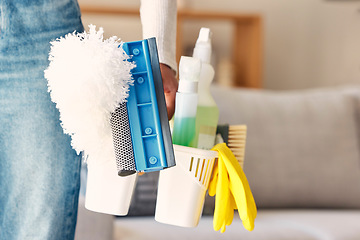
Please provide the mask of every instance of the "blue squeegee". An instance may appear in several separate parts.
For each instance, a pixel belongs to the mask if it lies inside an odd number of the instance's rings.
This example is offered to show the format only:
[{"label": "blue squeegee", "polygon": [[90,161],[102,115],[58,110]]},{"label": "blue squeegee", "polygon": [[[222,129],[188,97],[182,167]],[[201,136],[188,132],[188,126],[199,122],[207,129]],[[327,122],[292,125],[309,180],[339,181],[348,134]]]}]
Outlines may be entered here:
[{"label": "blue squeegee", "polygon": [[135,83],[130,87],[129,96],[126,103],[120,105],[112,115],[111,121],[118,175],[125,176],[138,172],[158,171],[170,167],[175,166],[175,160],[166,106],[163,86],[155,38],[145,39],[146,40],[124,43],[122,46],[125,52],[131,57],[131,61],[135,62],[136,66],[131,72]]}]

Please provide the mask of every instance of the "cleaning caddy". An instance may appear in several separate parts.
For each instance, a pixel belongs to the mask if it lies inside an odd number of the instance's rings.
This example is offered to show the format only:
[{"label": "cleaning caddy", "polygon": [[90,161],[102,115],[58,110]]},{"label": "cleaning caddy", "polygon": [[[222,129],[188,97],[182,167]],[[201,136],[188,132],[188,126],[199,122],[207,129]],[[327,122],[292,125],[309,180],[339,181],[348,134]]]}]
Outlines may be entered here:
[{"label": "cleaning caddy", "polygon": [[[182,146],[174,145],[177,164],[175,167],[160,172],[155,218],[158,222],[185,227],[194,227],[198,225],[202,212],[206,193],[209,188],[209,196],[215,196],[215,203],[213,227],[215,231],[219,230],[223,233],[232,222],[236,208],[246,230],[252,231],[257,213],[255,202],[245,175],[240,164],[244,156],[244,151],[246,131],[246,127],[241,127],[242,131],[237,131],[231,139],[241,139],[231,146],[237,152],[242,152],[240,162],[236,159],[233,153],[225,143],[215,145],[216,128],[219,114],[216,104],[210,93],[210,84],[214,75],[214,71],[210,64],[211,50],[210,37],[211,33],[209,28],[202,28],[195,48],[193,57],[181,57],[179,70],[180,76],[179,88],[176,97],[176,106],[174,119],[173,142]],[[200,95],[197,94],[198,86]]]},{"label": "cleaning caddy", "polygon": [[[104,40],[102,28],[97,32],[91,24],[89,33],[73,33],[52,42],[49,58],[50,64],[45,73],[51,98],[59,110],[61,123],[64,132],[70,135],[72,146],[78,153],[82,153],[87,162],[88,172],[85,207],[93,211],[115,215],[127,215],[137,176],[136,172],[160,171],[155,219],[160,222],[185,227],[194,227],[198,224],[202,211],[205,196],[208,186],[210,195],[216,195],[214,218],[214,229],[224,232],[227,225],[230,225],[234,214],[234,209],[238,209],[245,228],[249,230],[253,230],[256,213],[256,206],[249,185],[240,165],[225,144],[217,145],[211,150],[207,150],[177,145],[173,147],[167,115],[164,92],[156,46],[155,38],[134,42],[122,43],[115,37]],[[200,60],[186,59],[192,62],[198,62],[197,67],[188,69],[198,69],[196,75],[199,76]],[[195,105],[192,117],[192,131],[195,135]],[[186,80],[189,74],[181,68],[180,73]],[[195,88],[196,83],[190,83]],[[177,163],[175,167],[175,156]],[[177,105],[178,110],[182,109]]]}]

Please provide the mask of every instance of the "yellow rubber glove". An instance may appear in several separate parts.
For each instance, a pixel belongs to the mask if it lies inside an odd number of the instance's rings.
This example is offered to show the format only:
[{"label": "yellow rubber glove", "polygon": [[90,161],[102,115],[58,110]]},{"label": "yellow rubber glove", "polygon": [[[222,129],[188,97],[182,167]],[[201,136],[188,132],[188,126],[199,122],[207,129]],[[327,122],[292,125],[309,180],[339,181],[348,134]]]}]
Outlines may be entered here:
[{"label": "yellow rubber glove", "polygon": [[209,195],[212,196],[216,195],[213,225],[215,231],[221,230],[222,234],[225,230],[225,228],[231,224],[233,219],[234,210],[238,208],[239,215],[243,223],[243,225],[247,230],[252,231],[254,227],[254,223],[257,213],[257,208],[246,177],[242,169],[234,155],[224,142],[213,147],[212,150],[217,151],[219,156],[216,164],[213,170],[213,176],[209,184]]}]

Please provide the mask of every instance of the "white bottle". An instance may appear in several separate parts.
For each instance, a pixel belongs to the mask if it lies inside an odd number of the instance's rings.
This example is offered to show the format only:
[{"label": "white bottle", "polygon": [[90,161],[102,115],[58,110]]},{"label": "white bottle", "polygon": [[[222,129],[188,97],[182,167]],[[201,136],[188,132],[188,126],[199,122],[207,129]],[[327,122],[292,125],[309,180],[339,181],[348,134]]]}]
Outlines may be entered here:
[{"label": "white bottle", "polygon": [[214,146],[217,126],[219,117],[219,111],[217,105],[212,96],[210,92],[210,86],[213,80],[215,72],[213,68],[210,64],[211,54],[212,51],[211,46],[211,33],[209,28],[201,28],[193,53],[193,57],[201,60],[201,64],[200,79],[198,89],[198,102],[196,122],[196,136],[194,140],[195,141],[194,145],[198,148],[205,149],[210,149]]},{"label": "white bottle", "polygon": [[178,90],[176,94],[176,101],[174,117],[174,123],[172,135],[173,144],[185,146],[194,147],[191,143],[194,143],[195,133],[196,119],[198,96],[197,92],[200,73],[201,64],[200,60],[192,57],[188,57],[182,56],[180,60],[179,69],[179,83]]}]

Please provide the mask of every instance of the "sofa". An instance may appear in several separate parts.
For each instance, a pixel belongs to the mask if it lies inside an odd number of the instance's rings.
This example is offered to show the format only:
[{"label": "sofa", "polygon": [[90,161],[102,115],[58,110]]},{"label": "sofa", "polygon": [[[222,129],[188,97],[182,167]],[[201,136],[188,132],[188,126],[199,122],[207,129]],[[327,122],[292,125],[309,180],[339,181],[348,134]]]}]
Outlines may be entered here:
[{"label": "sofa", "polygon": [[343,86],[319,89],[284,91],[257,90],[224,87],[214,85],[211,90],[220,110],[219,124],[246,124],[248,129],[244,168],[258,208],[258,215],[255,222],[255,228],[251,233],[245,230],[237,214],[233,222],[223,234],[214,231],[212,225],[213,198],[207,197],[202,218],[196,228],[185,228],[168,225],[156,222],[153,216],[155,210],[157,174],[146,174],[139,177],[129,214],[131,216],[119,217],[90,212],[83,207],[84,197],[80,196],[79,216],[76,239],[81,240],[114,239],[119,240],[164,239],[223,239],[302,239],[341,240],[360,239],[360,86]]}]

